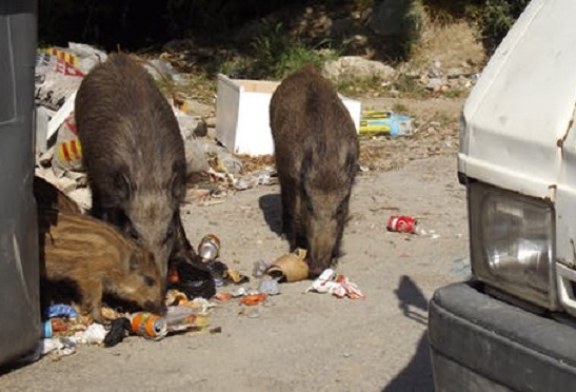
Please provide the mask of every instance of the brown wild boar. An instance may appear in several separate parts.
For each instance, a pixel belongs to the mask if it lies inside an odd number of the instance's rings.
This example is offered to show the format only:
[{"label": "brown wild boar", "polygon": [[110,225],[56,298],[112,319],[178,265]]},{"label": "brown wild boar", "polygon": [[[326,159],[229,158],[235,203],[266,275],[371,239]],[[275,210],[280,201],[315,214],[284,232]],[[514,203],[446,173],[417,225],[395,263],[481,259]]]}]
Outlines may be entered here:
[{"label": "brown wild boar", "polygon": [[322,77],[312,65],[308,65],[284,79],[272,96],[270,107],[270,124],[274,142],[276,166],[281,189],[283,232],[287,235],[292,249],[299,247],[307,249],[311,277],[317,276],[325,269],[335,264],[340,254],[340,245],[348,215],[349,201],[358,166],[359,145],[354,124],[347,110],[329,81]]},{"label": "brown wild boar", "polygon": [[38,176],[34,176],[33,187],[33,191],[36,202],[39,209],[52,209],[67,213],[76,213],[80,214],[81,210],[77,203],[51,183],[44,179]]},{"label": "brown wild boar", "polygon": [[157,313],[164,311],[164,284],[159,270],[151,253],[138,246],[121,234],[114,226],[86,215],[63,213],[52,210],[39,210],[40,262],[41,277],[52,282],[63,281],[74,283],[81,297],[81,308],[84,313],[91,315],[95,321],[102,322],[101,307],[102,295],[106,293],[115,295],[121,299],[135,303],[145,310]]},{"label": "brown wild boar", "polygon": [[176,118],[168,102],[156,86],[154,80],[138,62],[124,53],[110,54],[107,61],[98,65],[85,77],[78,91],[75,103],[75,114],[88,181],[92,191],[92,215],[112,223],[143,246],[151,250],[164,279],[167,273],[169,257],[192,261],[196,254],[187,239],[181,222],[180,205],[185,195],[186,163],[183,141]]}]

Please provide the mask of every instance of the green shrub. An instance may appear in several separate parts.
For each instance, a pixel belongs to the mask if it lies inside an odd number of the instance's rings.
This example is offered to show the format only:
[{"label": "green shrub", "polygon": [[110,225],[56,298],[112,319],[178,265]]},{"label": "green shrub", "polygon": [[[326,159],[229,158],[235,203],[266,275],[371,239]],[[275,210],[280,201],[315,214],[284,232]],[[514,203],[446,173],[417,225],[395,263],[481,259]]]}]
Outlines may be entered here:
[{"label": "green shrub", "polygon": [[491,52],[496,48],[523,10],[530,0],[486,0],[484,7],[479,7],[476,11],[477,20],[480,25],[485,48]]},{"label": "green shrub", "polygon": [[233,64],[227,64],[222,68],[230,74],[253,79],[281,79],[307,63],[313,63],[320,67],[325,61],[336,57],[336,52],[332,50],[319,49],[323,46],[327,46],[328,41],[321,41],[312,47],[291,36],[286,32],[281,23],[276,24],[263,24],[261,33],[251,41],[251,60],[237,61]]}]

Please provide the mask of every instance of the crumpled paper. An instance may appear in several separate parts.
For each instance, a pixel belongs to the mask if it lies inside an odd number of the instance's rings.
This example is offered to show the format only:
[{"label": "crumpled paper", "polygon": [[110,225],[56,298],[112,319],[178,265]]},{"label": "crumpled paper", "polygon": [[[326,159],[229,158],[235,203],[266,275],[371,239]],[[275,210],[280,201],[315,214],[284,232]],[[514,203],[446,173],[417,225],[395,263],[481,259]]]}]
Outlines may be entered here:
[{"label": "crumpled paper", "polygon": [[356,284],[352,282],[345,276],[337,273],[331,268],[324,270],[321,274],[306,291],[307,292],[329,293],[339,298],[348,297],[352,299],[364,299],[365,295],[360,290]]}]

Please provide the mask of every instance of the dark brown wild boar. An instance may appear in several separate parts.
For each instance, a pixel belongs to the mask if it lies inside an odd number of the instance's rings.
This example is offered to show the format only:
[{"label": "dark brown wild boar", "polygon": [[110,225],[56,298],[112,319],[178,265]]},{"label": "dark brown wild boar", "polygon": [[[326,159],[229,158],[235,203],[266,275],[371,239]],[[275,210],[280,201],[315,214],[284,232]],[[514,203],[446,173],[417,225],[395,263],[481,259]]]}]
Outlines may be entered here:
[{"label": "dark brown wild boar", "polygon": [[113,294],[121,299],[133,302],[145,310],[157,313],[164,311],[164,286],[159,269],[155,262],[151,253],[140,247],[122,235],[114,226],[86,215],[63,213],[52,210],[39,210],[40,262],[42,277],[52,282],[65,281],[75,284],[81,297],[81,308],[84,313],[91,315],[95,321],[102,322],[101,307],[103,293]]},{"label": "dark brown wild boar", "polygon": [[165,279],[169,257],[192,261],[195,255],[187,239],[181,222],[180,205],[185,194],[186,164],[183,142],[175,116],[168,102],[156,86],[154,80],[140,64],[124,53],[110,54],[107,61],[98,65],[85,77],[78,91],[75,103],[75,114],[83,155],[83,159],[92,193],[92,215],[112,223],[143,246],[151,250]]},{"label": "dark brown wild boar", "polygon": [[335,264],[340,254],[340,245],[348,215],[348,208],[351,192],[358,166],[359,147],[354,123],[330,82],[321,76],[313,66],[309,65],[289,76],[282,82],[273,95],[270,106],[270,124],[274,142],[276,166],[281,188],[283,229],[289,240],[292,249],[299,247],[307,249],[311,277],[317,276],[325,269]]}]

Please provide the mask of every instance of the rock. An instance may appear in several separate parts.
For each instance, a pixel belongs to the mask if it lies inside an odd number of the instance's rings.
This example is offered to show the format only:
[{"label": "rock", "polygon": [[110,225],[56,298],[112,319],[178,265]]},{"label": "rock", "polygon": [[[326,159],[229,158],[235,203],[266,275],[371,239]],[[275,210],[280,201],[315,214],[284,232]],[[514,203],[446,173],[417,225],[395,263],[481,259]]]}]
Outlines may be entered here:
[{"label": "rock", "polygon": [[186,114],[175,108],[173,108],[174,112],[180,128],[181,134],[184,140],[187,140],[193,137],[195,129],[197,128],[200,121],[199,117],[194,117]]},{"label": "rock", "polygon": [[207,157],[204,151],[203,144],[198,139],[192,138],[185,141],[185,151],[187,166],[187,174],[202,172],[207,172],[210,167],[208,163]]},{"label": "rock", "polygon": [[438,91],[442,88],[443,84],[443,80],[439,78],[430,78],[426,86],[427,89],[434,91]]},{"label": "rock", "polygon": [[194,130],[193,132],[194,136],[198,137],[202,137],[206,136],[208,131],[208,127],[205,121],[200,121],[197,126]]},{"label": "rock", "polygon": [[208,128],[215,128],[216,126],[216,118],[215,116],[211,116],[204,119],[204,120]]},{"label": "rock", "polygon": [[396,72],[394,68],[378,61],[368,60],[358,56],[345,56],[335,60],[324,63],[323,75],[331,79],[339,79],[348,76],[348,77],[353,76],[357,78],[362,78],[377,77],[383,79],[392,79]]}]

